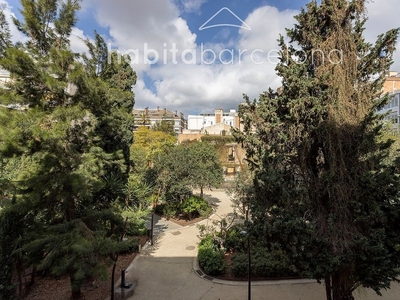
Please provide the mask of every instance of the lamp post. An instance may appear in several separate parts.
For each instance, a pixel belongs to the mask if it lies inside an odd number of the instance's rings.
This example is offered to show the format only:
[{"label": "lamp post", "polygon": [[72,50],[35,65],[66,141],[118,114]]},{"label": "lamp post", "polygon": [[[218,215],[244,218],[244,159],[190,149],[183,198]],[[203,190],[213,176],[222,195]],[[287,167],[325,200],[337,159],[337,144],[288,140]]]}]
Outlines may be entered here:
[{"label": "lamp post", "polygon": [[242,235],[247,237],[247,241],[248,259],[248,300],[251,300],[251,259],[250,242],[250,238],[248,232],[247,232],[243,230],[243,231],[240,232]]}]

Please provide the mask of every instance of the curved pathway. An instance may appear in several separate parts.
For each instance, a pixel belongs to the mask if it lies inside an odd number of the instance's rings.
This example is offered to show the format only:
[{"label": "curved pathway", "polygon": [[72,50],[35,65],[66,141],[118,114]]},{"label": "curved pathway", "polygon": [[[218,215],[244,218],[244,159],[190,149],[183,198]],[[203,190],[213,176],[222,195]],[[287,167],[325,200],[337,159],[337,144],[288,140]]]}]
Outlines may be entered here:
[{"label": "curved pathway", "polygon": [[[157,219],[155,227],[155,242],[153,246],[145,247],[132,263],[127,270],[126,277],[127,282],[137,281],[139,285],[135,288],[134,295],[129,300],[242,300],[247,299],[247,282],[234,282],[217,280],[204,275],[198,268],[196,256],[199,232],[196,225],[182,227],[172,222]],[[254,282],[252,286],[252,299],[289,300],[325,300],[324,286],[310,280],[291,280],[288,281]],[[232,212],[231,203],[228,197],[223,190],[205,191],[206,198],[216,207],[215,214],[199,223],[212,225],[212,219],[217,219]],[[355,294],[357,300],[400,300],[400,285],[394,283],[391,290],[383,293],[383,297],[377,296],[373,291],[362,289]]]}]

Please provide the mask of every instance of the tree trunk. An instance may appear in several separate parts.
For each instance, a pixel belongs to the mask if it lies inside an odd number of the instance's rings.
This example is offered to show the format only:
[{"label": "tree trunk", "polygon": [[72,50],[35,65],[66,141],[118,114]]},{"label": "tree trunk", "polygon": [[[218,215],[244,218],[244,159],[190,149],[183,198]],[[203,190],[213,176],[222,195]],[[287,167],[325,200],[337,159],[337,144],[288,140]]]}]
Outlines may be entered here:
[{"label": "tree trunk", "polygon": [[200,190],[200,196],[203,200],[203,188],[201,185]]},{"label": "tree trunk", "polygon": [[354,300],[354,296],[352,294],[351,284],[348,284],[350,283],[346,281],[346,275],[342,275],[344,274],[339,272],[338,273],[332,276],[332,281],[331,298],[328,298],[328,294],[327,296],[327,300]]},{"label": "tree trunk", "polygon": [[22,298],[23,285],[22,274],[22,262],[20,256],[17,260],[16,266],[16,270],[19,284],[18,287],[18,297],[21,298]]},{"label": "tree trunk", "polygon": [[71,299],[73,300],[77,300],[81,299],[82,293],[81,295],[81,291],[80,289],[78,290],[73,291],[75,290],[73,290],[71,294]]},{"label": "tree trunk", "polygon": [[[111,277],[111,300],[114,300],[114,293],[115,277],[115,273],[117,262],[119,257],[119,253],[116,253],[113,258],[114,263],[113,265]],[[128,218],[127,216],[125,219],[123,230],[121,235],[120,242],[122,242],[126,232],[126,229]]]},{"label": "tree trunk", "polygon": [[116,254],[115,258],[114,256],[114,261],[112,270],[111,281],[111,300],[114,300],[114,293],[115,277],[115,271],[117,263],[118,258],[118,254]]},{"label": "tree trunk", "polygon": [[332,300],[332,293],[331,282],[331,278],[330,276],[326,276],[325,278],[325,282],[326,296],[327,300]]},{"label": "tree trunk", "polygon": [[35,279],[36,271],[37,267],[35,266],[33,266],[32,271],[31,278],[29,284],[29,286],[31,286],[35,283]]},{"label": "tree trunk", "polygon": [[71,285],[71,299],[74,300],[81,299],[82,294],[81,291],[81,286],[83,282],[78,282],[75,280],[74,279],[74,274],[73,272],[69,274],[70,281]]}]

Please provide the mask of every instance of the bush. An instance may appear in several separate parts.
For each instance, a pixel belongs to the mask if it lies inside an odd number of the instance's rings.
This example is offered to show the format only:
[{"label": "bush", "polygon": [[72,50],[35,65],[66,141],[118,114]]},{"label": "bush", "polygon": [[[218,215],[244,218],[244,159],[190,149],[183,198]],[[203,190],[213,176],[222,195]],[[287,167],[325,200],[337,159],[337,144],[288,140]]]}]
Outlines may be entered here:
[{"label": "bush", "polygon": [[201,217],[205,217],[209,216],[212,212],[212,208],[207,202],[207,201],[198,196],[191,196],[185,200],[181,203],[177,201],[169,201],[163,204],[158,205],[156,208],[156,212],[160,213],[166,217],[166,218],[175,217],[182,213],[186,219],[191,220],[199,216]]},{"label": "bush", "polygon": [[179,212],[179,208],[180,204],[179,202],[171,201],[172,202],[167,202],[163,207],[163,215],[168,219],[172,217],[175,217]]},{"label": "bush", "polygon": [[128,237],[125,241],[125,238],[123,242],[128,244],[129,245],[125,248],[128,249],[125,251],[120,252],[122,253],[130,253],[139,252],[140,242],[140,238],[138,237]]},{"label": "bush", "polygon": [[131,236],[135,236],[146,235],[147,231],[145,224],[143,223],[127,222],[126,231],[126,235]]},{"label": "bush", "polygon": [[165,200],[168,202],[179,202],[192,196],[192,191],[189,187],[182,185],[178,183],[173,184],[175,185],[170,186],[166,193],[165,194]]},{"label": "bush", "polygon": [[240,230],[241,230],[238,226],[234,226],[230,228],[226,234],[225,239],[223,243],[225,248],[229,250],[237,252],[241,252],[245,250],[245,246],[244,245],[245,241],[244,237],[240,234]]},{"label": "bush", "polygon": [[199,244],[198,257],[199,264],[200,266],[206,274],[215,276],[221,274],[225,270],[226,264],[224,258],[224,254],[222,250],[218,249],[211,235],[207,235]]},{"label": "bush", "polygon": [[[268,251],[260,248],[252,250],[251,264],[252,274],[254,276],[268,278],[291,277],[298,275],[291,266],[288,258],[282,250],[276,249],[272,251]],[[231,268],[233,273],[235,277],[243,277],[248,275],[248,256],[247,252],[239,252],[232,257],[232,264]]]},{"label": "bush", "polygon": [[184,214],[186,218],[190,220],[196,217],[201,216],[205,216],[203,217],[210,215],[212,211],[212,207],[209,205],[207,201],[202,198],[198,196],[191,196],[181,204],[180,208],[182,213]]},{"label": "bush", "polygon": [[216,244],[212,235],[210,234],[206,234],[201,240],[199,244],[199,248],[202,247],[216,247],[217,244]]},{"label": "bush", "polygon": [[235,277],[244,277],[248,275],[248,254],[246,253],[240,252],[233,255],[231,268],[232,272]]},{"label": "bush", "polygon": [[297,275],[291,267],[290,262],[287,256],[283,251],[279,249],[275,249],[271,251],[267,252],[262,249],[257,249],[252,260],[252,263],[254,260],[254,266],[252,269],[255,275],[262,277],[274,278],[277,277],[291,277]]}]

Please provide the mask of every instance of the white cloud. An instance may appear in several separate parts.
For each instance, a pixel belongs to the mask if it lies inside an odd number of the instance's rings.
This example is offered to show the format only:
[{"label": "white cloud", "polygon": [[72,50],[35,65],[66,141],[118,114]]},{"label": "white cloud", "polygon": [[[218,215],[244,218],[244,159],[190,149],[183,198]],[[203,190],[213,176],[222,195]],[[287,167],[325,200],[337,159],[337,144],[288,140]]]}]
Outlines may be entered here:
[{"label": "white cloud", "polygon": [[71,50],[76,53],[82,53],[87,52],[88,49],[84,41],[87,39],[87,38],[82,30],[78,28],[74,27],[72,30],[70,37],[70,40]]},{"label": "white cloud", "polygon": [[12,12],[13,7],[6,1],[4,0],[0,0],[0,5],[4,5],[4,7],[3,11],[7,21],[9,25],[10,32],[12,36],[11,39],[13,43],[18,42],[24,42],[28,40],[27,36],[20,32],[14,24],[12,18],[14,17],[15,19],[16,15]]},{"label": "white cloud", "polygon": [[[257,98],[259,94],[268,89],[269,86],[278,87],[280,80],[275,73],[275,64],[269,62],[267,58],[269,50],[278,48],[276,40],[279,34],[284,32],[284,28],[290,26],[293,21],[294,11],[288,11],[280,12],[275,8],[267,6],[256,10],[244,21],[253,29],[250,31],[242,30],[235,45],[231,40],[224,44],[211,42],[204,45],[196,45],[196,65],[186,64],[179,62],[175,64],[160,64],[145,73],[156,82],[152,92],[141,83],[136,89],[136,104],[141,107],[162,105],[187,112],[199,109],[204,112],[212,112],[217,106],[226,109],[235,109],[242,100],[243,93],[248,94],[250,98]],[[208,54],[216,55],[216,65],[207,65],[208,60],[204,61]],[[251,53],[259,48],[262,52]],[[221,51],[224,55],[221,60],[219,56]],[[265,18],[270,20],[266,26]],[[203,55],[202,51],[209,51]],[[263,61],[262,65],[257,63]]]},{"label": "white cloud", "polygon": [[179,10],[175,4],[170,0],[165,1],[153,0],[141,1],[140,6],[136,1],[126,0],[121,0],[117,2],[106,0],[89,0],[96,12],[96,18],[99,24],[109,29],[109,33],[113,40],[112,48],[117,48],[123,53],[128,52],[132,53],[135,49],[141,52],[140,64],[135,66],[137,71],[140,72],[150,69],[150,65],[144,63],[144,49],[153,49],[162,55],[165,50],[169,51],[173,46],[181,52],[185,49],[191,49],[196,47],[195,43],[196,37],[189,29],[185,20],[181,18]]},{"label": "white cloud", "polygon": [[[276,56],[278,49],[277,40],[280,34],[285,35],[285,28],[292,28],[295,21],[293,17],[299,11],[290,10],[282,11],[270,6],[263,6],[256,9],[243,20],[252,30],[239,30],[239,35],[235,36],[233,28],[226,28],[221,30],[217,39],[210,38],[204,45],[200,45],[194,32],[191,32],[186,21],[181,16],[181,12],[197,12],[206,0],[148,0],[139,2],[130,0],[111,1],[107,0],[88,0],[83,3],[85,13],[94,14],[99,24],[109,30],[111,46],[123,52],[138,50],[140,56],[139,63],[133,66],[138,73],[138,82],[134,89],[137,107],[167,107],[172,110],[177,109],[186,113],[194,111],[211,112],[218,106],[225,109],[234,108],[242,101],[242,94],[246,93],[251,98],[255,98],[270,87],[277,88],[281,83],[275,72]],[[369,20],[366,25],[366,36],[369,41],[374,41],[377,35],[391,28],[398,26],[396,6],[398,0],[380,0],[368,4]],[[70,43],[74,51],[81,52],[85,49],[84,43],[78,38],[86,36],[82,30],[74,28]],[[145,47],[152,49],[160,55],[158,64],[154,66],[144,63]],[[216,53],[216,65],[207,65],[202,59],[201,49],[209,49]],[[195,65],[182,63],[181,55],[186,49],[188,61],[195,52]],[[223,62],[228,62],[232,52],[234,63],[224,65],[217,56],[224,49]],[[400,62],[399,51],[396,51],[394,68],[400,71]],[[170,51],[174,46],[177,50],[177,62],[173,64]],[[163,62],[165,53],[168,62]],[[14,28],[13,34],[19,34]]]},{"label": "white cloud", "polygon": [[[371,42],[375,42],[378,35],[379,35],[391,29],[400,27],[399,20],[399,12],[396,8],[399,4],[398,0],[376,0],[368,2],[367,6],[368,14],[368,20],[366,23],[366,28],[365,35],[367,40]],[[400,40],[398,40],[397,45],[397,49],[394,55],[394,63],[391,69],[395,70],[400,72]]]},{"label": "white cloud", "polygon": [[135,107],[141,108],[150,107],[163,106],[162,100],[159,98],[147,88],[146,88],[145,84],[143,80],[139,79],[136,84],[134,88],[135,98]]},{"label": "white cloud", "polygon": [[185,12],[190,12],[188,13],[194,12],[198,12],[202,5],[208,1],[206,0],[181,0],[181,2]]}]

